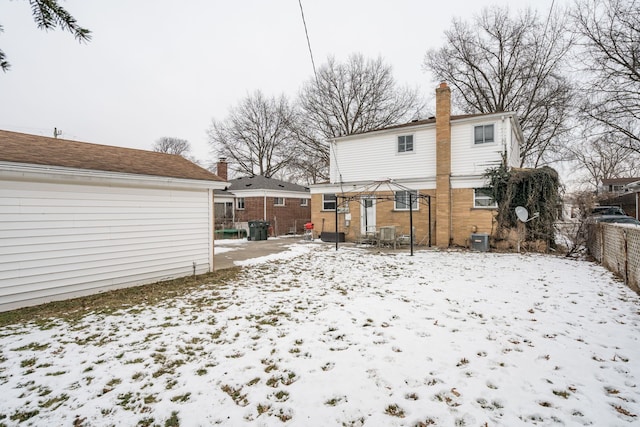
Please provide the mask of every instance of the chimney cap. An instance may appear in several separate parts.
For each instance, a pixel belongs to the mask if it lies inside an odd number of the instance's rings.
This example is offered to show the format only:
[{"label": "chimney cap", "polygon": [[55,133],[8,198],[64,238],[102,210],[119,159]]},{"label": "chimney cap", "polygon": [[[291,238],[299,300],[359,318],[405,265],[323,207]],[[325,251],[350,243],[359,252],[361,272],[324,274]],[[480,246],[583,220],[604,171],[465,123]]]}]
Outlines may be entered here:
[{"label": "chimney cap", "polygon": [[226,163],[227,159],[226,157],[219,157],[218,161],[224,163]]},{"label": "chimney cap", "polygon": [[441,81],[439,87],[441,88],[445,88],[449,86],[447,84],[446,81],[442,80],[444,81]]}]

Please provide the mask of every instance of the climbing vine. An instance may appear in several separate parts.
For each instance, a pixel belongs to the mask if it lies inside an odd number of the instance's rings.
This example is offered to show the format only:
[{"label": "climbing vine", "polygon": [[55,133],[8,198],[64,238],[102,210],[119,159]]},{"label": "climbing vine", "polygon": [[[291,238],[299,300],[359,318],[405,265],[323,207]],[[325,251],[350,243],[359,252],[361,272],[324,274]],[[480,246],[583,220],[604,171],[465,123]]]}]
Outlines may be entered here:
[{"label": "climbing vine", "polygon": [[498,205],[498,212],[496,218],[498,236],[505,236],[510,230],[518,228],[518,220],[514,210],[518,206],[524,206],[528,211],[531,218],[537,211],[539,217],[527,223],[527,230],[526,241],[545,241],[549,247],[555,247],[554,227],[561,204],[559,176],[556,171],[549,167],[530,169],[507,168],[503,164],[486,172],[494,198]]}]

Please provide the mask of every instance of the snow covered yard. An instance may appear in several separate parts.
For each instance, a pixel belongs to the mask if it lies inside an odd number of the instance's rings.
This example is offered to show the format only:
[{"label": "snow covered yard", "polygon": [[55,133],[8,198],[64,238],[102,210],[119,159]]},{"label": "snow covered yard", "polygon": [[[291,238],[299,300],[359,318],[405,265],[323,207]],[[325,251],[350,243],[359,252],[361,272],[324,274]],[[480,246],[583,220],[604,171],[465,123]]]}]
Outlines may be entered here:
[{"label": "snow covered yard", "polygon": [[290,252],[249,262],[237,281],[222,287],[203,286],[187,296],[159,304],[135,306],[108,316],[92,314],[72,323],[60,320],[0,328],[0,425],[63,425],[86,426],[116,425],[205,426],[211,425],[322,426],[457,426],[574,425],[613,426],[637,425],[640,415],[640,298],[602,268],[587,262],[537,255],[420,251],[416,255],[375,253],[366,250],[313,243],[292,245]]}]

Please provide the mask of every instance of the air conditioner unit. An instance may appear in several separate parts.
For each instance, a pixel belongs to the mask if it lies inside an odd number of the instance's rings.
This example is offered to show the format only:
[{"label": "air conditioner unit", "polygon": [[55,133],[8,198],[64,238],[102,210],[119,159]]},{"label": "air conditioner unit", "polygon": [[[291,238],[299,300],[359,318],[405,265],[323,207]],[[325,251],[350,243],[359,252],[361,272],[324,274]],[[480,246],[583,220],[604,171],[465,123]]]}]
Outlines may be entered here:
[{"label": "air conditioner unit", "polygon": [[476,251],[485,252],[489,251],[489,235],[486,233],[475,233],[471,235],[470,240],[471,244],[470,245],[471,249]]}]

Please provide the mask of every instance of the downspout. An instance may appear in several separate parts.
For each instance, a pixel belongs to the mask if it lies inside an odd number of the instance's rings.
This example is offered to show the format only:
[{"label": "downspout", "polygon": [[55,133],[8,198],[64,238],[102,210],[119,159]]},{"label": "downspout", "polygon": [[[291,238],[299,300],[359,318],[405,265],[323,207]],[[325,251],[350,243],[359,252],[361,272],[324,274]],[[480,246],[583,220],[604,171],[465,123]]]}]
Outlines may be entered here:
[{"label": "downspout", "polygon": [[[214,223],[215,219],[214,210],[214,202],[213,189],[208,189],[208,244],[209,242],[208,248],[209,268],[208,272],[212,272],[215,270],[214,265]],[[195,262],[194,264],[194,276],[195,274]]]},{"label": "downspout", "polygon": [[448,246],[451,247],[453,242],[453,202],[452,179],[451,174],[450,172],[448,177],[449,183],[449,224],[450,228],[449,233],[449,239]]},{"label": "downspout", "polygon": [[266,190],[263,190],[263,221],[267,221],[267,201]]}]

